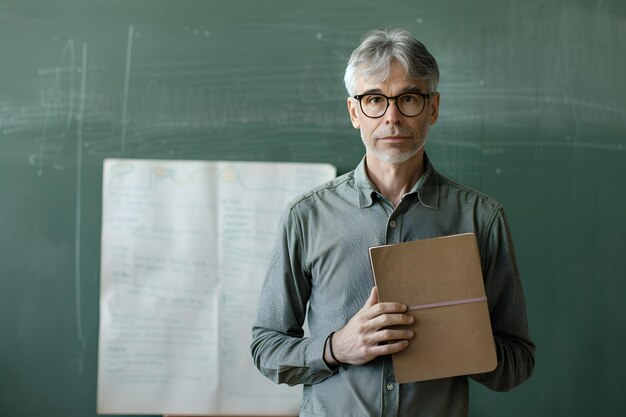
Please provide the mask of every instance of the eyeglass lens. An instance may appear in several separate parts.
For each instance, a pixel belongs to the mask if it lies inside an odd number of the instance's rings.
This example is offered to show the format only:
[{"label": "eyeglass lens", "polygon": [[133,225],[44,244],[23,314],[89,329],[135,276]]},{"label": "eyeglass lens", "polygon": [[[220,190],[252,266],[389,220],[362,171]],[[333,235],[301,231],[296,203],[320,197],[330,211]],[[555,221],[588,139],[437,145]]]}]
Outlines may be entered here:
[{"label": "eyeglass lens", "polygon": [[[424,97],[418,94],[404,94],[396,97],[396,104],[400,112],[404,115],[410,117],[417,116],[422,112],[425,105],[425,101]],[[380,117],[385,113],[388,107],[388,99],[386,96],[377,94],[368,94],[363,96],[360,101],[362,110],[365,115],[371,117]]]}]

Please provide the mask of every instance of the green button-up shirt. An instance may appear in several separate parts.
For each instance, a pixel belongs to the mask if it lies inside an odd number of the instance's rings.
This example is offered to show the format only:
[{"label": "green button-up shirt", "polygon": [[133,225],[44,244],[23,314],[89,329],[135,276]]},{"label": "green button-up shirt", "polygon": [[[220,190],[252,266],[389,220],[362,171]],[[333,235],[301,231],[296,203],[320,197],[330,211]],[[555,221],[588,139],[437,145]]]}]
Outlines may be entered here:
[{"label": "green button-up shirt", "polygon": [[[529,338],[524,297],[508,226],[501,206],[492,198],[448,179],[436,172],[425,155],[425,173],[395,208],[385,197],[378,193],[367,177],[364,158],[355,170],[301,196],[290,203],[282,217],[272,258],[262,290],[257,320],[253,328],[252,354],[256,365],[263,374],[276,383],[304,384],[301,416],[361,417],[366,416],[468,416],[468,380],[465,376],[399,385],[395,379],[390,357],[380,357],[364,365],[330,368],[323,359],[324,343],[330,332],[341,329],[365,303],[374,284],[368,253],[368,247],[469,232],[474,232],[477,237],[485,286],[498,357],[498,366],[493,372],[470,376],[494,390],[505,391],[528,379],[534,366],[534,345]],[[305,338],[303,328],[306,316],[311,334]]]}]

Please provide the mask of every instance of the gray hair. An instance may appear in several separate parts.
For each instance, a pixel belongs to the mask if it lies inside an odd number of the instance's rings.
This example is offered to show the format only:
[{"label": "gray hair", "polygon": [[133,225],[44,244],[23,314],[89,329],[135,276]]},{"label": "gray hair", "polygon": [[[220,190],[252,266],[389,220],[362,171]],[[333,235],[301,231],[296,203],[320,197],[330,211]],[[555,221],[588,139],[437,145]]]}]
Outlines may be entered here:
[{"label": "gray hair", "polygon": [[353,51],[349,59],[344,78],[346,88],[350,96],[356,95],[355,86],[357,77],[362,76],[369,78],[373,78],[374,82],[382,82],[388,78],[391,64],[394,60],[401,64],[410,78],[417,80],[426,80],[430,92],[436,91],[439,80],[439,69],[436,61],[423,44],[415,39],[407,30],[400,28],[386,28],[371,31],[365,34],[360,45]]}]

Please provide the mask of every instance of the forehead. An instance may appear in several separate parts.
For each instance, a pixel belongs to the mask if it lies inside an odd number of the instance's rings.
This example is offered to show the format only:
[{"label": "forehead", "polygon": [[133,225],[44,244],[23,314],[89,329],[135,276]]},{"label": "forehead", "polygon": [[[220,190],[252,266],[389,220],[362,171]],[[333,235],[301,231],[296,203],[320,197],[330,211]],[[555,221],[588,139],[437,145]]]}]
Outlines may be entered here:
[{"label": "forehead", "polygon": [[356,79],[356,88],[358,93],[362,94],[367,91],[376,91],[392,95],[400,93],[404,90],[415,89],[426,93],[428,88],[426,81],[410,78],[402,65],[397,62],[393,62],[390,66],[388,75],[385,79],[383,74],[361,75]]}]

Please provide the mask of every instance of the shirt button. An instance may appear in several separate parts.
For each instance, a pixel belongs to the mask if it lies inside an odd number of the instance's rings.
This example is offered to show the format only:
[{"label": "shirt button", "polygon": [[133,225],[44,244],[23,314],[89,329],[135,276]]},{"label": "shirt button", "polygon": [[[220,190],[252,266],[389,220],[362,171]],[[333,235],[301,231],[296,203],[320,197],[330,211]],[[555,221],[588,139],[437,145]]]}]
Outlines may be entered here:
[{"label": "shirt button", "polygon": [[394,388],[394,384],[392,383],[387,383],[386,388],[388,391],[392,391]]},{"label": "shirt button", "polygon": [[389,222],[389,227],[394,228],[396,227],[397,223],[393,220]]}]

